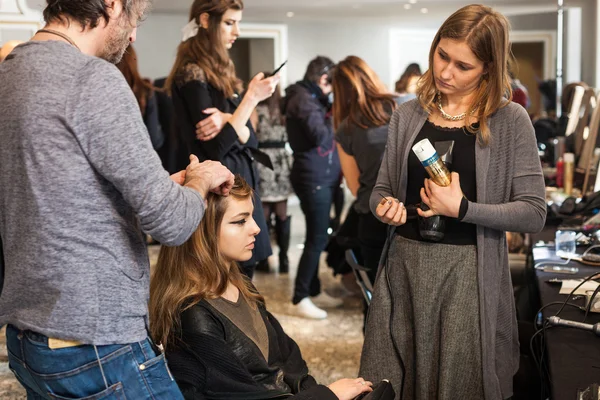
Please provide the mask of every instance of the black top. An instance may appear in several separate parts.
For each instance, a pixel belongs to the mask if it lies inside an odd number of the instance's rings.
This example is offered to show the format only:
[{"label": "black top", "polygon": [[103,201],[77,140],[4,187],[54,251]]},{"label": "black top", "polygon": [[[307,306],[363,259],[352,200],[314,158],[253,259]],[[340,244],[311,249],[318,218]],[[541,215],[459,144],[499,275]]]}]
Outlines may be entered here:
[{"label": "black top", "polygon": [[[186,168],[189,162],[188,155],[183,144],[179,145],[179,139],[174,128],[174,124],[175,120],[174,115],[175,113],[172,100],[169,94],[164,91],[155,91],[155,93],[158,109],[158,119],[164,135],[164,142],[162,147],[157,151],[165,169],[171,174],[178,172]],[[154,86],[158,88],[165,88],[166,78],[160,78],[154,81]]]},{"label": "black top", "polygon": [[259,310],[267,330],[269,346],[269,355],[267,360],[253,341],[231,321],[204,299],[181,314],[180,345],[166,349],[166,356],[172,373],[186,400],[262,400],[266,399],[323,400],[334,400],[338,398],[326,387],[318,384],[310,374],[297,345],[283,330],[276,318],[260,305]]},{"label": "black top", "polygon": [[[241,143],[235,130],[231,124],[226,123],[222,130],[213,139],[206,141],[201,141],[196,138],[196,124],[202,120],[209,117],[203,110],[214,107],[225,113],[234,113],[240,102],[239,96],[231,98],[226,98],[224,93],[214,87],[207,81],[204,71],[196,64],[187,64],[177,72],[172,88],[172,98],[176,117],[177,131],[189,154],[195,154],[201,162],[207,160],[219,161],[234,174],[239,174],[256,191],[258,187],[259,175],[254,161],[254,157],[257,150],[258,142],[250,122],[246,123],[251,133],[247,143]],[[261,229],[257,237],[252,258],[243,265],[252,265],[257,262],[265,259],[272,254],[267,226],[259,197],[255,193],[253,218]]]},{"label": "black top", "polygon": [[253,189],[257,187],[258,174],[252,158],[252,154],[247,150],[252,148],[256,149],[258,144],[255,134],[250,122],[246,123],[251,133],[248,140],[244,145],[239,140],[238,136],[232,125],[226,123],[221,132],[212,139],[207,141],[201,141],[196,138],[196,124],[210,116],[202,112],[206,109],[213,107],[225,113],[234,113],[240,103],[239,95],[227,99],[224,93],[212,86],[206,79],[204,72],[197,64],[187,64],[177,72],[172,90],[172,96],[177,120],[178,130],[189,152],[197,155],[200,161],[209,160],[219,161],[235,174],[240,174]]},{"label": "black top", "polygon": [[[427,120],[412,145],[426,138],[436,147],[436,142],[455,141],[453,152],[452,163],[449,167],[452,172],[457,172],[460,176],[461,189],[469,201],[476,201],[476,187],[475,154],[476,135],[469,133],[465,128],[446,128],[435,125]],[[408,173],[407,190],[405,204],[412,205],[421,203],[420,191],[423,186],[424,180],[429,177],[426,171],[411,149],[408,159]],[[447,217],[444,239],[439,243],[459,245],[476,245],[476,225],[458,221],[457,219]],[[415,240],[424,241],[419,234],[418,218],[408,220],[406,224],[396,228],[396,232],[404,237]]]},{"label": "black top", "polygon": [[286,119],[286,128],[290,145],[293,151],[294,162],[292,167],[290,179],[295,187],[307,186],[312,187],[319,185],[331,187],[340,184],[341,170],[334,135],[327,97],[316,84],[308,81],[301,81],[286,88],[286,96],[283,103],[283,109]]},{"label": "black top", "polygon": [[[363,128],[351,123],[346,119],[340,125],[336,133],[336,140],[347,154],[354,157],[359,170],[359,187],[357,191],[357,201],[353,204],[356,211],[362,214],[371,214],[369,203],[372,191],[376,183],[386,145],[388,133],[388,124],[377,127],[370,126]],[[389,114],[393,112],[390,107]]]},{"label": "black top", "polygon": [[165,137],[159,119],[159,113],[157,99],[154,92],[151,92],[147,99],[145,110],[143,114],[143,119],[149,133],[153,148],[156,150],[160,149],[163,145],[165,141]]}]

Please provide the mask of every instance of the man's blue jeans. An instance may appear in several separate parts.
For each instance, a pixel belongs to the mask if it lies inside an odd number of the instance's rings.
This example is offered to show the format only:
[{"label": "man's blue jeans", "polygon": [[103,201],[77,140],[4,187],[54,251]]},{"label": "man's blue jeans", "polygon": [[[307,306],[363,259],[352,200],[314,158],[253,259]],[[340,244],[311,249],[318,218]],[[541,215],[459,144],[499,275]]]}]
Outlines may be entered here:
[{"label": "man's blue jeans", "polygon": [[52,350],[48,346],[48,337],[31,331],[22,331],[8,324],[6,333],[9,359],[9,366],[20,382],[27,390],[28,400],[46,399],[51,400],[78,399],[93,400],[154,399],[183,400],[183,397],[168,368],[163,354],[158,355],[152,342],[148,339],[141,342],[122,345],[111,345],[99,346],[85,345]]}]

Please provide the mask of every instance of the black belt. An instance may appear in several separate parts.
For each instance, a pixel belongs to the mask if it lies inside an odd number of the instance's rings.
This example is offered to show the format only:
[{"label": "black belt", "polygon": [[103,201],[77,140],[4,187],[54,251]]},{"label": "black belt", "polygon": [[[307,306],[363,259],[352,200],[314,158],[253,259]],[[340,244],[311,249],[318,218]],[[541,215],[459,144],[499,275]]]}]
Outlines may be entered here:
[{"label": "black belt", "polygon": [[258,147],[261,149],[278,149],[285,148],[286,142],[278,141],[266,141],[262,142],[259,142]]},{"label": "black belt", "polygon": [[255,148],[249,147],[245,147],[244,150],[245,153],[251,160],[256,161],[262,164],[273,171],[274,169],[272,162],[269,155]]}]

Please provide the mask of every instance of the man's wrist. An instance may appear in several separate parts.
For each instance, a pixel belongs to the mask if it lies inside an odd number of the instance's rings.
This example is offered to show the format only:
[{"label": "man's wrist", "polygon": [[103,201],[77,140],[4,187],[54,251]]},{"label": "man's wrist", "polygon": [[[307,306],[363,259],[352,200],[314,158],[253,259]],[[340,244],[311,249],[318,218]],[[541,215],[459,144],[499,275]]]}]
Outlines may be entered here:
[{"label": "man's wrist", "polygon": [[202,197],[204,199],[206,199],[209,191],[208,185],[204,184],[204,182],[203,182],[198,179],[192,179],[184,184],[184,186],[194,190],[198,192]]}]

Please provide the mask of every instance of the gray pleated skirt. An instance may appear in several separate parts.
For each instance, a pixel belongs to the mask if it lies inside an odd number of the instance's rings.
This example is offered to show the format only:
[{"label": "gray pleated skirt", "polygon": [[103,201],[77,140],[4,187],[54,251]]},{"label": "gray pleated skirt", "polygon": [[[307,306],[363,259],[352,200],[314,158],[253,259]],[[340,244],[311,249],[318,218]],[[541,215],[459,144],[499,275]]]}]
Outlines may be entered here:
[{"label": "gray pleated skirt", "polygon": [[368,320],[362,357],[360,375],[375,382],[386,378],[391,380],[399,400],[479,400],[484,399],[482,377],[481,336],[477,276],[477,251],[475,245],[461,246],[414,241],[395,235],[390,246],[386,268],[378,278]]}]

